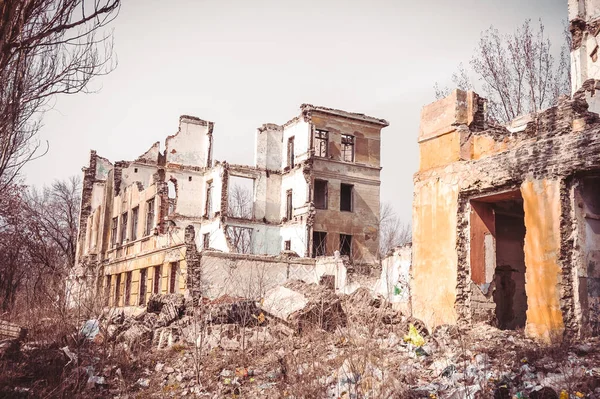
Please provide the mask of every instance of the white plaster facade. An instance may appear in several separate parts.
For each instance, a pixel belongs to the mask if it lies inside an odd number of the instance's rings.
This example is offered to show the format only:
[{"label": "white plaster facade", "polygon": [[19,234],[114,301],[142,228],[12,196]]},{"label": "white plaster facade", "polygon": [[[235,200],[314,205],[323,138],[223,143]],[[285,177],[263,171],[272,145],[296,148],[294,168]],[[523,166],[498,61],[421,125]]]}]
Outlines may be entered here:
[{"label": "white plaster facade", "polygon": [[[77,252],[79,284],[93,284],[102,288],[109,304],[116,306],[132,306],[132,302],[142,304],[150,294],[177,291],[185,292],[187,287],[184,229],[193,225],[197,249],[250,255],[275,256],[293,251],[301,258],[332,256],[339,249],[341,235],[354,236],[350,248],[356,247],[362,263],[374,263],[377,244],[376,226],[379,210],[379,176],[380,130],[388,124],[384,120],[327,108],[303,104],[300,115],[283,125],[264,124],[256,132],[255,164],[251,166],[212,161],[213,123],[189,116],[180,117],[178,133],[166,138],[164,152],[158,142],[134,161],[109,162],[92,151],[89,166],[84,169],[84,185]],[[244,215],[233,215],[230,207],[232,178],[252,179],[251,211]],[[315,165],[321,179],[331,178],[326,213],[321,218],[314,204]],[[334,238],[319,253],[313,250],[313,228],[315,224]],[[330,130],[326,153],[314,154],[314,131],[325,127]],[[346,180],[353,188],[350,211],[340,210],[340,185]],[[352,138],[352,160],[341,159],[340,133]],[[354,252],[348,254],[352,260]]]}]

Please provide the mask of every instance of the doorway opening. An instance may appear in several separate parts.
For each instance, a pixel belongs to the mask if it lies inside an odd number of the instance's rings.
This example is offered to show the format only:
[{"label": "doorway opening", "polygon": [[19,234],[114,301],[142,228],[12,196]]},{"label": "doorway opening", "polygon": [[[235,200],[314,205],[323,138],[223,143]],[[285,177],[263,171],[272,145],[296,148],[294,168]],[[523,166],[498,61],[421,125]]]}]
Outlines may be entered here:
[{"label": "doorway opening", "polygon": [[491,297],[495,305],[495,316],[497,325],[500,329],[511,330],[525,327],[526,321],[527,299],[525,288],[525,258],[524,247],[525,229],[523,201],[519,191],[513,191],[475,199],[471,201],[471,255],[471,279],[487,294],[492,293]]}]

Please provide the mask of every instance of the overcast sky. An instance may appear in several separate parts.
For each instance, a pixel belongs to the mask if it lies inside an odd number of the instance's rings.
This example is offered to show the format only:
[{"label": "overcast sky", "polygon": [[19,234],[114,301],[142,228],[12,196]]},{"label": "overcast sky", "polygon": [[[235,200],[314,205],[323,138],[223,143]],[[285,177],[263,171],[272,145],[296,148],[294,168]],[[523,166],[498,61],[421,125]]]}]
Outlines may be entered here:
[{"label": "overcast sky", "polygon": [[254,136],[257,127],[266,122],[281,124],[298,114],[300,104],[307,103],[363,113],[388,120],[391,125],[382,131],[382,201],[391,202],[404,221],[411,221],[412,177],[418,166],[417,134],[421,107],[434,100],[433,83],[447,85],[457,65],[470,59],[481,32],[492,24],[501,31],[510,33],[527,18],[542,18],[557,48],[567,12],[566,0],[555,0],[353,1],[313,0],[295,1],[173,1],[126,0],[113,26],[118,66],[113,73],[94,81],[93,88],[100,88],[100,93],[59,98],[45,118],[40,138],[50,142],[50,153],[26,167],[27,183],[39,185],[80,173],[88,161],[90,148],[113,161],[134,159],[154,143],[177,131],[179,114],[189,114],[214,122],[214,158],[228,162],[252,164]]}]

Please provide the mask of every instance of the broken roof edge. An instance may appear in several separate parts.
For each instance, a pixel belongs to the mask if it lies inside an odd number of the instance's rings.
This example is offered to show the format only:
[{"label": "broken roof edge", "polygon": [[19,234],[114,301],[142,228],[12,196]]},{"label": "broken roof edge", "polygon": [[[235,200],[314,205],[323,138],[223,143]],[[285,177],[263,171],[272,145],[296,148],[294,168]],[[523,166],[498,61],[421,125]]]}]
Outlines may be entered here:
[{"label": "broken roof edge", "polygon": [[278,130],[284,127],[274,123],[264,123],[259,127],[257,128],[259,132],[263,132],[267,130]]},{"label": "broken roof edge", "polygon": [[180,115],[179,120],[181,122],[186,121],[184,122],[192,123],[204,126],[214,125],[214,122],[208,121],[195,116],[183,114],[184,115]]},{"label": "broken roof edge", "polygon": [[361,113],[357,113],[321,106],[317,106],[310,104],[304,104],[300,105],[301,112],[314,111],[332,115],[374,124],[384,127],[390,126],[388,120],[372,117]]}]

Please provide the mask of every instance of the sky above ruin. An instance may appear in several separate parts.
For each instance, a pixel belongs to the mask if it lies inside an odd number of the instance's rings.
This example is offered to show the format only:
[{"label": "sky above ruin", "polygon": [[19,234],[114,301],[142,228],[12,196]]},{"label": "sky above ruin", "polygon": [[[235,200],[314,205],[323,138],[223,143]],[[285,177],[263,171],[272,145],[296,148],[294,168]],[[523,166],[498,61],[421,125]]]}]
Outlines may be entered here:
[{"label": "sky above ruin", "polygon": [[412,177],[419,167],[417,138],[421,107],[434,100],[433,84],[449,85],[451,76],[460,62],[468,63],[482,31],[492,24],[502,32],[510,33],[527,18],[542,18],[557,51],[567,14],[566,0],[553,0],[357,1],[350,0],[260,1],[174,1],[126,0],[113,26],[118,66],[114,72],[93,82],[92,89],[100,89],[97,93],[58,98],[45,117],[40,139],[49,141],[50,147],[47,155],[29,164],[25,170],[27,184],[41,185],[76,174],[88,163],[90,148],[112,161],[134,159],[156,142],[177,131],[179,114],[190,114],[214,122],[214,159],[242,164],[253,164],[255,129],[264,123],[282,124],[298,114],[302,102],[331,107],[387,119],[391,125],[382,131],[382,201],[391,203],[404,222],[410,222],[412,209]]}]

